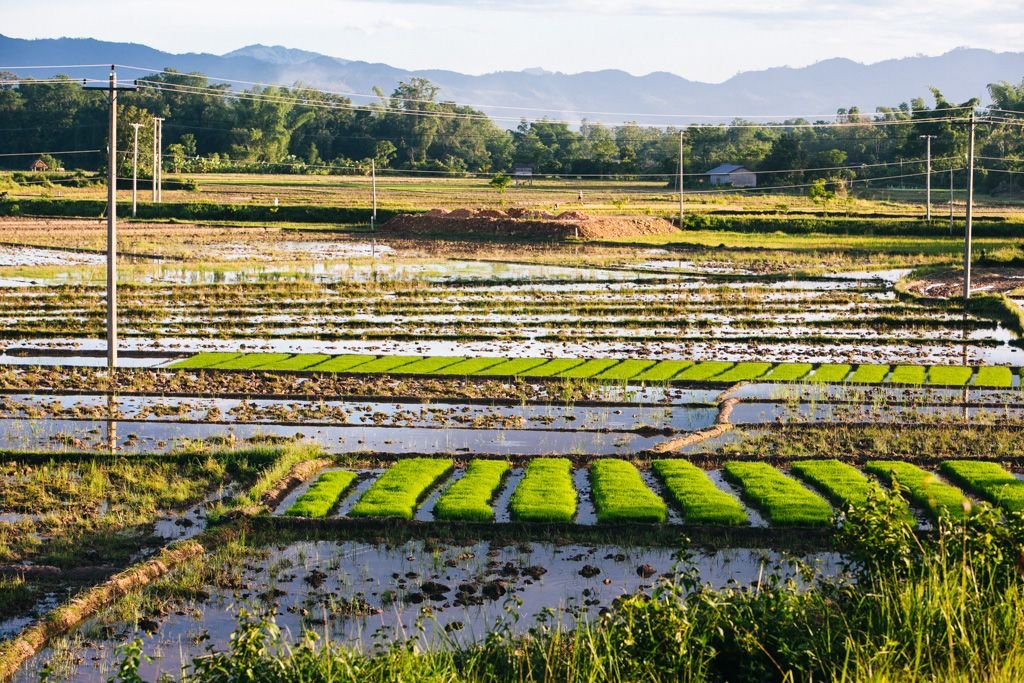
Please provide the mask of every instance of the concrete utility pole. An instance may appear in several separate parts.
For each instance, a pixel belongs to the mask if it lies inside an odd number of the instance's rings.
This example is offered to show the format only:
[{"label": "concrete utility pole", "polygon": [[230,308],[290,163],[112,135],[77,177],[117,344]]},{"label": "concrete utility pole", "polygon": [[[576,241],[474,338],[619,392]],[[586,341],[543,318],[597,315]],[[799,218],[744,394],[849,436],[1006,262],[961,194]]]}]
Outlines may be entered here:
[{"label": "concrete utility pole", "polygon": [[152,202],[157,203],[161,201],[161,193],[160,188],[161,182],[161,135],[163,118],[157,117],[153,117],[153,158],[152,181]]},{"label": "concrete utility pole", "polygon": [[132,194],[132,218],[136,217],[137,213],[137,185],[138,153],[138,148],[139,128],[144,124],[138,123],[130,123],[134,130],[133,159]]},{"label": "concrete utility pole", "polygon": [[926,221],[931,221],[931,141],[938,136],[932,135],[920,135],[919,138],[926,140]]},{"label": "concrete utility pole", "polygon": [[372,195],[371,231],[375,230],[375,226],[377,218],[377,195],[376,182],[375,159],[371,159],[371,173]]},{"label": "concrete utility pole", "polygon": [[953,170],[952,166],[949,170],[949,233],[951,237],[953,235],[954,215],[954,179]]},{"label": "concrete utility pole", "polygon": [[678,163],[679,175],[678,179],[679,183],[679,221],[680,229],[683,229],[684,209],[684,189],[683,185],[684,177],[684,148],[683,144],[684,136],[684,131],[680,129],[679,142],[679,156]]},{"label": "concrete utility pole", "polygon": [[972,221],[973,217],[974,175],[975,129],[975,114],[972,108],[969,120],[969,133],[967,177],[967,194],[964,265],[964,280],[963,293],[965,306],[969,303],[971,284]]}]

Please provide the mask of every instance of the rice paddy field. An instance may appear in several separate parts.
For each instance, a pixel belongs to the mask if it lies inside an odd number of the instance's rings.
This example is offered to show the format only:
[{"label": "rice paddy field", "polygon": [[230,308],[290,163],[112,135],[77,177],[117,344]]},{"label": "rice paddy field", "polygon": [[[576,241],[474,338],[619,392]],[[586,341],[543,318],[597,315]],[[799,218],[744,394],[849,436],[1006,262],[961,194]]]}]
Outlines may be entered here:
[{"label": "rice paddy field", "polygon": [[[251,680],[288,680],[288,661],[312,680],[967,680],[1015,680],[1020,555],[1024,547],[1024,407],[1019,290],[979,291],[971,305],[906,286],[956,266],[957,239],[932,236],[794,235],[695,230],[663,238],[556,243],[396,238],[349,225],[126,223],[120,269],[120,358],[116,373],[106,369],[103,224],[89,219],[21,218],[0,223],[0,680],[118,680],[126,663],[145,680],[196,679],[202,667],[247,667]],[[280,191],[290,203],[359,188],[340,187],[249,186],[244,178],[216,177],[202,187],[219,201]],[[912,213],[906,204],[862,197],[852,210]],[[434,185],[440,203],[467,201],[458,182]],[[980,238],[981,248],[1007,254],[1020,248],[1014,238]],[[418,188],[395,180],[395,207],[408,206]],[[598,213],[617,205],[596,187],[589,191]],[[988,583],[945,594],[974,579]]]}]

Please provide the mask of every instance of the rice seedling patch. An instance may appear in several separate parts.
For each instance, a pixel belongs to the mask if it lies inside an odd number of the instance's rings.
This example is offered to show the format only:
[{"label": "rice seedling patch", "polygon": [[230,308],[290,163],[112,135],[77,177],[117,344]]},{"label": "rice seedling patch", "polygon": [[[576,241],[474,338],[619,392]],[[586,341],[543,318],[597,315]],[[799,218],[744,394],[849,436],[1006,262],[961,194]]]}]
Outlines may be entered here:
[{"label": "rice seedling patch", "polygon": [[706,381],[717,375],[721,374],[733,366],[734,362],[720,361],[703,361],[695,364],[679,373],[674,379],[676,381]]},{"label": "rice seedling patch", "polygon": [[764,463],[731,461],[725,464],[724,471],[726,478],[740,486],[744,494],[755,505],[763,511],[771,522],[778,525],[795,526],[826,526],[832,523],[833,510],[825,499],[770,465]]},{"label": "rice seedling patch", "polygon": [[576,366],[565,370],[554,376],[564,378],[572,378],[581,379],[593,377],[620,363],[619,359],[590,359]]},{"label": "rice seedling patch", "polygon": [[350,471],[340,470],[323,473],[314,484],[287,509],[285,515],[313,518],[321,518],[326,516],[335,506],[342,496],[351,486],[356,479],[356,474]]},{"label": "rice seedling patch", "polygon": [[354,366],[351,371],[357,373],[386,373],[392,371],[401,372],[403,366],[409,365],[415,362],[422,360],[423,356],[407,356],[397,355],[395,356],[384,356],[360,365]]},{"label": "rice seedling patch", "polygon": [[851,370],[852,366],[848,364],[836,363],[827,363],[819,366],[807,379],[812,382],[827,383],[841,383],[845,381]]},{"label": "rice seedling patch", "polygon": [[848,381],[852,383],[865,384],[878,384],[883,382],[891,370],[891,366],[886,364],[862,364],[853,372]]},{"label": "rice seedling patch", "polygon": [[446,375],[463,375],[467,376],[477,374],[487,368],[492,367],[507,360],[499,357],[486,357],[484,358],[472,358],[449,365],[438,370],[433,374]]},{"label": "rice seedling patch", "polygon": [[309,370],[317,372],[346,372],[357,366],[364,364],[377,358],[377,355],[355,354],[335,356],[324,362],[308,368]]},{"label": "rice seedling patch", "polygon": [[631,360],[625,360],[610,368],[594,376],[595,379],[619,380],[629,380],[635,378],[637,374],[652,367],[657,361],[629,359]]},{"label": "rice seedling patch", "polygon": [[522,373],[523,376],[530,377],[554,377],[561,376],[561,373],[583,364],[585,361],[582,359],[576,359],[562,358],[550,360],[542,365],[536,367]]},{"label": "rice seedling patch", "polygon": [[618,522],[637,522],[664,523],[667,518],[667,509],[664,501],[647,486],[636,467],[632,464],[623,460],[606,459],[595,462],[590,468],[589,472],[593,498],[599,523]]},{"label": "rice seedling patch", "polygon": [[436,356],[432,357],[426,357],[419,361],[414,362],[401,368],[402,374],[434,374],[455,364],[466,360],[466,358],[459,356],[455,357]]},{"label": "rice seedling patch", "polygon": [[686,522],[696,524],[740,525],[748,523],[748,518],[743,506],[735,497],[717,487],[703,470],[684,460],[658,460],[651,463],[655,473],[664,484],[674,502],[681,508]]},{"label": "rice seedling patch", "polygon": [[898,384],[919,385],[924,384],[926,377],[926,367],[918,365],[897,365],[894,369],[888,381],[889,383]]},{"label": "rice seedling patch", "polygon": [[502,481],[509,470],[509,462],[497,460],[476,459],[470,463],[464,476],[449,487],[438,500],[434,509],[434,514],[437,519],[448,520],[485,522],[493,520],[494,514],[491,502]]},{"label": "rice seedling patch", "polygon": [[960,489],[939,479],[935,474],[910,463],[898,461],[871,461],[865,464],[865,470],[882,477],[888,483],[896,482],[907,490],[907,495],[911,501],[935,515],[944,510],[955,518],[962,518],[970,507],[970,502]]},{"label": "rice seedling patch", "polygon": [[565,458],[536,458],[529,463],[524,477],[513,494],[510,504],[510,512],[513,520],[533,522],[570,522],[576,514],[577,494],[573,484],[570,460]]},{"label": "rice seedling patch", "polygon": [[236,358],[226,360],[210,367],[216,369],[256,369],[272,363],[282,362],[290,358],[292,354],[282,353],[249,353]]},{"label": "rice seedling patch", "polygon": [[258,367],[262,370],[303,370],[328,360],[332,357],[325,354],[297,354],[286,359]]},{"label": "rice seedling patch", "polygon": [[482,370],[479,374],[483,376],[517,376],[529,370],[537,367],[546,363],[546,359],[526,358],[512,359],[506,361]]},{"label": "rice seedling patch", "polygon": [[658,362],[653,366],[639,373],[633,377],[633,381],[639,381],[654,382],[670,380],[683,370],[693,365],[693,361],[667,360]]},{"label": "rice seedling patch", "polygon": [[939,468],[948,477],[972,492],[1000,506],[1009,512],[1017,512],[1024,511],[1024,483],[997,463],[980,461],[944,461]]},{"label": "rice seedling patch", "polygon": [[453,466],[453,461],[449,459],[421,458],[413,458],[399,461],[383,474],[363,495],[355,505],[349,514],[354,517],[397,517],[407,519],[412,519],[417,506],[435,484],[450,472]]},{"label": "rice seedling patch", "polygon": [[813,370],[813,365],[808,363],[780,363],[770,370],[760,379],[766,381],[776,381],[780,382],[797,381],[807,376]]},{"label": "rice seedling patch", "polygon": [[946,386],[962,386],[967,384],[975,371],[970,367],[950,366],[930,366],[927,371],[927,384]]},{"label": "rice seedling patch", "polygon": [[238,358],[245,354],[232,352],[201,352],[190,357],[173,363],[167,367],[173,369],[200,369],[207,368],[219,363]]},{"label": "rice seedling patch", "polygon": [[711,378],[712,381],[727,382],[734,382],[754,380],[760,378],[768,372],[772,367],[773,363],[761,362],[740,362],[728,370]]},{"label": "rice seedling patch", "polygon": [[1013,373],[1011,369],[1007,367],[991,366],[983,366],[978,368],[977,372],[972,383],[973,386],[997,388],[1003,388],[1012,387],[1013,383]]}]

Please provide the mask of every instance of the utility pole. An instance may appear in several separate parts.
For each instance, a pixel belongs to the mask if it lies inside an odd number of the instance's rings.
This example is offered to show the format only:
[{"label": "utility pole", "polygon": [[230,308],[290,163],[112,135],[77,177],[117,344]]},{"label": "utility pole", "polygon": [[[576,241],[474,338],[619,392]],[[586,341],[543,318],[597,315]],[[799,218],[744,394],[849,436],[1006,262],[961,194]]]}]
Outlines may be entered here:
[{"label": "utility pole", "polygon": [[974,110],[972,109],[969,120],[969,133],[967,177],[967,195],[964,262],[964,281],[963,292],[965,308],[969,304],[971,284],[972,221],[973,217],[974,175],[975,131],[976,122]]},{"label": "utility pole", "polygon": [[165,119],[158,117],[153,117],[153,158],[152,181],[152,200],[155,204],[161,201],[161,194],[160,190],[161,180],[161,144],[162,121]]},{"label": "utility pole", "polygon": [[136,90],[135,86],[118,86],[115,65],[111,65],[108,87],[87,88],[105,90],[109,91],[108,196],[107,219],[108,228],[107,239],[107,352],[108,367],[111,372],[117,367],[117,240],[117,210],[116,199],[117,167],[117,90]]},{"label": "utility pole", "polygon": [[375,225],[377,218],[377,195],[376,182],[375,159],[371,159],[371,174],[372,198],[371,231],[375,230]]},{"label": "utility pole", "polygon": [[949,233],[951,237],[953,235],[954,215],[954,203],[953,199],[954,193],[954,182],[953,169],[952,166],[949,170]]},{"label": "utility pole", "polygon": [[931,222],[931,143],[932,139],[938,137],[934,135],[920,135],[919,138],[926,140],[926,221]]},{"label": "utility pole", "polygon": [[138,148],[139,128],[144,124],[138,123],[130,123],[134,130],[133,159],[132,194],[132,217],[135,218],[137,214],[137,185],[138,153]]},{"label": "utility pole", "polygon": [[681,129],[679,136],[679,157],[678,161],[679,183],[679,228],[683,229],[684,209],[684,189],[683,185],[684,177],[684,148],[683,144],[684,134],[684,130]]}]

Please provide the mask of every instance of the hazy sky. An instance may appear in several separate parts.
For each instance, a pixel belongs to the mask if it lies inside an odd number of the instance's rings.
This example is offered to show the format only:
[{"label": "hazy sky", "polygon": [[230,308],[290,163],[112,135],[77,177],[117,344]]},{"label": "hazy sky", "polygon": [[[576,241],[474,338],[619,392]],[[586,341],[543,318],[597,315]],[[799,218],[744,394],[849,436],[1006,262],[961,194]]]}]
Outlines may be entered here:
[{"label": "hazy sky", "polygon": [[938,54],[960,46],[1007,50],[1024,50],[1024,2],[984,0],[729,0],[575,0],[485,0],[477,3],[458,0],[391,0],[383,2],[335,0],[0,0],[0,34],[22,38],[71,36],[137,42],[171,52],[203,51],[221,54],[251,43],[278,44],[344,58],[381,62],[408,69],[441,68],[476,74],[497,70],[536,67],[566,72],[616,68],[639,74],[665,70],[694,80],[721,81],[740,71],[787,65],[800,66],[838,55],[866,63],[918,54]]}]

